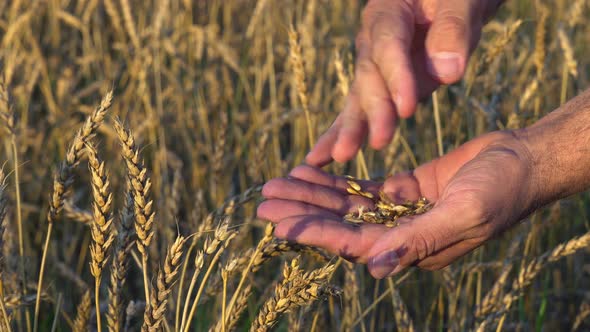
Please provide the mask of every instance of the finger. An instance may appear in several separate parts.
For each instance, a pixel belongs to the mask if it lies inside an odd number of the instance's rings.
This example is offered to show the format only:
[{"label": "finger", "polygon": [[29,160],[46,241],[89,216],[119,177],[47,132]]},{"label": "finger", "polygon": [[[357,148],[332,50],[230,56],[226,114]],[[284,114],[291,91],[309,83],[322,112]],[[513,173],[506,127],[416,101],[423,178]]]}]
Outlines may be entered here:
[{"label": "finger", "polygon": [[442,250],[463,240],[463,222],[460,207],[436,206],[427,213],[402,222],[399,226],[390,230],[375,242],[374,246],[370,249],[368,267],[371,274],[376,278],[383,278],[397,273],[409,266],[413,265]]},{"label": "finger", "polygon": [[275,227],[275,235],[280,238],[306,245],[321,247],[330,252],[351,261],[363,263],[367,262],[367,253],[374,241],[378,239],[383,233],[384,226],[376,225],[364,225],[360,227],[342,223],[340,219],[330,218],[319,218],[314,216],[288,218],[282,221]]},{"label": "finger", "polygon": [[355,87],[359,94],[361,108],[367,116],[369,125],[369,142],[370,146],[376,149],[380,149],[387,145],[391,140],[393,136],[397,120],[397,116],[394,104],[379,69],[371,58],[370,49],[368,45],[368,41],[360,37],[357,43],[357,52],[358,58],[356,66],[356,74]]},{"label": "finger", "polygon": [[341,114],[342,118],[342,124],[335,143],[332,149],[332,158],[338,162],[345,162],[353,158],[360,148],[368,129],[367,124],[367,120],[365,115],[360,108],[358,97],[355,91],[353,89],[348,97],[344,110]]},{"label": "finger", "polygon": [[371,10],[367,9],[365,19],[370,22],[369,33],[371,48],[371,60],[378,66],[390,99],[394,102],[397,114],[405,118],[411,116],[415,111],[417,100],[417,87],[412,60],[410,55],[412,42],[414,34],[414,16],[412,6],[405,1],[378,0],[373,2]]},{"label": "finger", "polygon": [[340,192],[324,186],[295,179],[276,178],[264,185],[262,192],[263,196],[268,199],[280,199],[298,201],[318,206],[318,207],[330,210],[341,215],[348,213],[348,211],[355,210],[362,206],[368,208],[373,208],[373,202],[365,197],[354,195],[347,195]]},{"label": "finger", "polygon": [[[301,165],[294,168],[289,174],[290,177],[332,188],[337,190],[344,194],[347,194],[347,189],[349,186],[348,182],[349,180],[343,177],[335,176],[324,171],[318,168],[306,165]],[[376,194],[381,189],[381,184],[375,181],[359,180],[355,180],[361,187],[363,191],[367,191]]]},{"label": "finger", "polygon": [[341,126],[343,114],[339,114],[338,116],[330,128],[320,137],[315,145],[305,158],[306,162],[311,165],[318,167],[322,167],[328,164],[332,161],[331,153],[338,136]]},{"label": "finger", "polygon": [[482,1],[476,0],[448,0],[443,2],[439,2],[436,13],[426,39],[427,66],[432,76],[442,83],[450,84],[456,82],[461,79],[465,71],[467,60],[471,51],[479,39],[482,23],[482,17],[484,9],[482,7]]},{"label": "finger", "polygon": [[[412,172],[404,172],[393,175],[386,180],[383,186],[383,191],[392,201],[399,203],[407,201],[415,201],[424,196],[421,190],[420,185]],[[426,197],[429,199],[434,199],[431,197]]]},{"label": "finger", "polygon": [[277,199],[273,199],[265,201],[258,206],[257,211],[257,217],[266,220],[276,223],[284,219],[300,216],[309,215],[313,215],[321,218],[334,219],[338,219],[341,217],[330,211],[317,207],[317,206],[297,201]]},{"label": "finger", "polygon": [[[418,100],[422,100],[427,98],[431,96],[433,91],[435,91],[440,85],[440,81],[434,78],[433,76],[425,65],[427,61],[426,51],[422,45],[419,50],[414,50],[412,54],[413,62],[413,67],[416,79],[419,83],[417,86],[417,94]],[[417,31],[421,30],[418,26]]]}]

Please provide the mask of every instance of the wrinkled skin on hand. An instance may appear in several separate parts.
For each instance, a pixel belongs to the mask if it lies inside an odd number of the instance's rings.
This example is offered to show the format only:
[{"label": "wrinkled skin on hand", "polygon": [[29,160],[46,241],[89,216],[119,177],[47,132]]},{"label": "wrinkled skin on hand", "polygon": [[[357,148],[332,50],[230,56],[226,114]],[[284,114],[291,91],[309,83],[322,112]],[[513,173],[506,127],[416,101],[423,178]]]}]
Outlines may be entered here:
[{"label": "wrinkled skin on hand", "polygon": [[531,156],[525,145],[521,141],[517,132],[494,132],[472,140],[447,155],[423,165],[413,171],[392,176],[383,183],[368,181],[360,181],[363,190],[377,194],[381,189],[394,201],[416,200],[423,196],[435,204],[431,210],[419,216],[399,218],[400,225],[390,229],[383,225],[365,224],[357,226],[342,222],[343,215],[362,206],[372,208],[372,201],[360,196],[348,194],[346,178],[330,175],[315,167],[305,165],[294,168],[288,177],[271,180],[263,187],[263,195],[267,200],[260,205],[257,212],[259,218],[265,219],[277,224],[275,231],[275,236],[308,245],[318,246],[352,261],[367,264],[372,275],[377,278],[382,278],[396,273],[409,266],[415,265],[425,269],[439,269],[464,255],[525,217],[536,207],[538,188],[537,182],[531,174]]},{"label": "wrinkled skin on hand", "polygon": [[479,40],[483,24],[495,11],[501,0],[370,0],[363,11],[361,29],[356,38],[356,61],[355,78],[343,109],[328,131],[322,136],[306,158],[308,165],[322,166],[332,161],[345,162],[355,156],[368,134],[370,147],[381,149],[390,142],[394,134],[398,117],[406,118],[414,114],[418,100],[429,95],[440,85],[457,82],[463,76],[469,56]]}]

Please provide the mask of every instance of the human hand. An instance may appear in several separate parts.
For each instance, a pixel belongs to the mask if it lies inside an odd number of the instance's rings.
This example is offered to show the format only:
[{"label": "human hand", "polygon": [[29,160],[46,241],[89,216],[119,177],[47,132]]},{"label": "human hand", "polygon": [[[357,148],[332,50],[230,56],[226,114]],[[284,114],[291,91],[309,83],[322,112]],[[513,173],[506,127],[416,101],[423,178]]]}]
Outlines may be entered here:
[{"label": "human hand", "polygon": [[376,278],[381,278],[394,274],[411,265],[416,265],[425,269],[439,269],[459,258],[525,217],[536,207],[538,188],[531,170],[531,157],[528,149],[521,141],[516,132],[494,132],[472,140],[447,155],[421,166],[412,172],[394,175],[382,183],[370,181],[360,181],[361,189],[376,194],[381,190],[394,201],[416,200],[422,196],[435,203],[431,210],[422,215],[399,218],[399,226],[393,228],[372,224],[352,225],[342,222],[345,213],[357,210],[359,206],[372,207],[372,201],[360,196],[347,194],[347,179],[330,175],[313,166],[300,166],[292,170],[288,177],[270,180],[263,188],[263,196],[268,199],[258,207],[258,217],[276,223],[275,236],[300,243],[320,247],[355,262],[367,263],[371,274]]},{"label": "human hand", "polygon": [[354,157],[368,133],[370,146],[380,150],[392,140],[398,116],[404,118],[410,117],[415,111],[418,99],[426,97],[440,85],[457,82],[463,75],[469,55],[478,42],[484,21],[491,15],[503,0],[370,0],[363,12],[361,29],[356,39],[357,56],[355,78],[343,109],[333,124],[312,149],[306,158],[306,163],[316,166],[322,166],[334,160],[344,162]]}]

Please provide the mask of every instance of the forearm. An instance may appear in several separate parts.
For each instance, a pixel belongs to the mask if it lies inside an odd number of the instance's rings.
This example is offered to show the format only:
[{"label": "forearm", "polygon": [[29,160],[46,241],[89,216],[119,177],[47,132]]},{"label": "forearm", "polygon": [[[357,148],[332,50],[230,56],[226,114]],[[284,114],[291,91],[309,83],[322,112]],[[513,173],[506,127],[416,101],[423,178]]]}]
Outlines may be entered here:
[{"label": "forearm", "polygon": [[542,205],[583,191],[590,188],[590,88],[583,93],[558,109],[554,111],[533,125],[520,131],[519,135],[530,153],[531,165],[531,173],[537,189],[537,204]]}]

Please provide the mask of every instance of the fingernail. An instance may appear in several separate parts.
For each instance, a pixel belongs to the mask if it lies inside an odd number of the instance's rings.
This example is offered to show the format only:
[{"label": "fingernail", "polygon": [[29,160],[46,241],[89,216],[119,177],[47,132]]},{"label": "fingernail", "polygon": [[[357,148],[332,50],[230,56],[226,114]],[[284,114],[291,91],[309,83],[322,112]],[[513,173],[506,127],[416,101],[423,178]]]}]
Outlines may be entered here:
[{"label": "fingernail", "polygon": [[395,251],[388,251],[380,254],[371,259],[369,263],[369,268],[371,269],[371,273],[375,278],[380,279],[390,276],[396,273],[399,269],[399,258]]},{"label": "fingernail", "polygon": [[440,52],[433,55],[432,59],[427,62],[428,69],[431,74],[436,77],[443,78],[458,78],[461,74],[461,57],[458,53],[446,52]]}]

